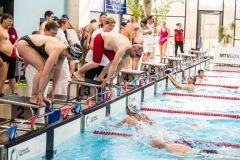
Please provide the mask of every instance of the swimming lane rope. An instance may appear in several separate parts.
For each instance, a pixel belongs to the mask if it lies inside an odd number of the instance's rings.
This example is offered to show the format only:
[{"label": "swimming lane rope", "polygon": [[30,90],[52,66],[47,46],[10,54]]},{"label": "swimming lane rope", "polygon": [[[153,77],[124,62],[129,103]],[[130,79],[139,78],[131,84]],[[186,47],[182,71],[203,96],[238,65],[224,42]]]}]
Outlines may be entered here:
[{"label": "swimming lane rope", "polygon": [[[234,89],[238,89],[238,86],[222,85],[214,84],[202,84],[196,83],[195,86],[204,86],[217,87],[227,88]],[[181,84],[186,84],[186,82],[184,82]]]},{"label": "swimming lane rope", "polygon": [[134,136],[132,134],[122,133],[116,132],[106,131],[102,131],[94,130],[93,133],[95,134],[108,135],[118,136],[129,137]]},{"label": "swimming lane rope", "polygon": [[228,70],[211,70],[207,69],[206,71],[219,72],[229,72],[236,73],[240,73],[240,71]]},{"label": "swimming lane rope", "polygon": [[211,98],[215,99],[219,99],[232,100],[240,100],[240,97],[231,97],[221,96],[207,95],[198,94],[184,93],[167,92],[163,92],[163,95],[168,95],[177,96],[181,96],[196,97]]},{"label": "swimming lane rope", "polygon": [[196,115],[208,116],[219,117],[223,117],[236,119],[240,119],[240,115],[229,114],[217,113],[201,112],[189,111],[173,110],[166,109],[150,108],[141,108],[142,111],[146,111],[161,112],[168,113],[181,114]]},{"label": "swimming lane rope", "polygon": [[[198,144],[209,145],[222,146],[236,148],[240,148],[240,144],[231,142],[210,142],[197,140],[193,140],[194,143]],[[116,136],[129,137],[133,136],[133,134],[125,133],[116,132],[108,131],[104,131],[94,130],[93,132],[94,134],[107,135]]]},{"label": "swimming lane rope", "polygon": [[[208,77],[217,78],[234,78],[236,77],[223,76],[214,76],[208,75],[204,75],[204,77]],[[198,75],[195,76],[198,77]]]}]

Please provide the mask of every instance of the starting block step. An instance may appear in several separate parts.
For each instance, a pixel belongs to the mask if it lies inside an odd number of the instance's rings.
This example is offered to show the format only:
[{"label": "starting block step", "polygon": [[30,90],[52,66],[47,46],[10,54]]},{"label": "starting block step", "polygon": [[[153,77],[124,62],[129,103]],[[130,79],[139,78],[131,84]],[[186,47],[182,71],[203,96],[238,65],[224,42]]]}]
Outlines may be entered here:
[{"label": "starting block step", "polygon": [[122,84],[120,83],[124,82],[122,83],[131,82],[135,79],[140,79],[140,77],[145,75],[145,71],[141,71],[128,69],[123,69],[120,71],[120,75],[119,73],[117,80],[117,84]]},{"label": "starting block step", "polygon": [[193,54],[197,56],[198,57],[204,57],[206,55],[206,51],[202,51],[192,50],[188,50],[189,54]]},{"label": "starting block step", "polygon": [[[162,57],[162,61],[165,63],[167,63],[168,67],[169,68],[176,67],[177,66],[181,66],[181,61],[183,61],[183,58],[169,57]],[[166,61],[167,59],[167,62]]]},{"label": "starting block step", "polygon": [[80,81],[76,80],[69,81],[67,97],[67,101],[71,100],[72,99],[74,98],[70,98],[70,86],[73,84],[77,84],[77,94],[76,92],[77,97],[83,97],[83,99],[88,99],[86,98],[95,96],[95,103],[98,104],[98,97],[97,95],[101,93],[103,89],[102,90],[101,83],[103,82],[99,82],[95,80],[89,79],[85,79],[84,81]]},{"label": "starting block step", "polygon": [[[142,62],[141,65],[141,69],[145,71],[147,75],[147,71],[150,75],[153,75],[157,73],[161,73],[167,68],[167,64],[163,63],[151,62]],[[147,68],[148,65],[148,70]]]},{"label": "starting block step", "polygon": [[84,81],[80,81],[76,80],[69,81],[69,83],[75,84],[86,85],[97,87],[101,87],[101,83],[103,82],[99,82],[95,80],[89,79],[84,79]]},{"label": "starting block step", "polygon": [[184,63],[185,62],[189,62],[193,60],[192,59],[196,57],[196,55],[192,54],[178,53],[179,58],[183,58]]},{"label": "starting block step", "polygon": [[38,108],[40,107],[35,104],[33,104],[29,103],[30,97],[28,97],[22,96],[22,97],[18,95],[13,95],[9,96],[5,96],[0,98],[0,103],[15,105],[20,106],[26,107],[40,109]]},{"label": "starting block step", "polygon": [[[45,122],[47,123],[47,115],[51,113],[51,111],[53,108],[53,104],[45,104],[48,106],[44,107],[39,107],[38,105],[29,103],[30,97],[21,96],[17,95],[13,95],[9,96],[5,96],[0,98],[0,103],[9,104],[12,106],[11,109],[11,119],[22,119],[27,120],[32,117],[35,116],[43,116],[46,120]],[[50,110],[48,111],[45,110]]]}]

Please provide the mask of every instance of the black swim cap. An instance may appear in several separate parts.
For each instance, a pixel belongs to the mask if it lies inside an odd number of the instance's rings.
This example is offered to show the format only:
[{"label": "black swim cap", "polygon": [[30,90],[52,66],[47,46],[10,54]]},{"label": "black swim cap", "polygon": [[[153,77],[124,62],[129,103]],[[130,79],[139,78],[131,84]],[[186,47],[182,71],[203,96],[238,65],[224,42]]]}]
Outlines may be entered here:
[{"label": "black swim cap", "polygon": [[68,52],[74,57],[78,59],[79,58],[82,56],[83,49],[82,49],[81,45],[77,44],[79,43],[75,43],[68,46]]},{"label": "black swim cap", "polygon": [[193,84],[195,84],[197,79],[196,79],[195,75],[192,79],[193,80]]},{"label": "black swim cap", "polygon": [[171,69],[170,71],[169,69],[165,71],[165,74],[167,74],[171,73]]}]

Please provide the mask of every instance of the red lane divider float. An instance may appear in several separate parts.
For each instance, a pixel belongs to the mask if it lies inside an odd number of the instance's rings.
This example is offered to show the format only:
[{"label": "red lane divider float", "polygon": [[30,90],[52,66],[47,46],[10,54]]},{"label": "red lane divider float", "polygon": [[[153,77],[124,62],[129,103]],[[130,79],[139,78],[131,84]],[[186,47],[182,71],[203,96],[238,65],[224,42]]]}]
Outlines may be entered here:
[{"label": "red lane divider float", "polygon": [[161,112],[168,113],[183,114],[196,115],[209,116],[220,117],[224,117],[236,119],[240,119],[240,115],[229,114],[215,113],[201,112],[187,111],[173,110],[165,109],[149,108],[141,108],[142,111],[146,111]]},{"label": "red lane divider float", "polygon": [[[202,84],[196,83],[195,86],[205,86],[218,87],[227,88],[234,89],[238,89],[238,86],[222,85],[214,84]],[[184,84],[186,84],[186,82],[181,83]]]},{"label": "red lane divider float", "polygon": [[209,145],[222,146],[236,148],[240,148],[240,144],[236,143],[228,142],[208,142],[196,140],[194,140],[194,143],[199,144]]},{"label": "red lane divider float", "polygon": [[120,136],[129,137],[134,135],[131,134],[121,133],[117,132],[103,131],[94,130],[93,133],[96,134],[107,135]]},{"label": "red lane divider float", "polygon": [[[236,143],[228,142],[211,142],[196,140],[192,141],[197,144],[209,145],[222,146],[236,148],[240,148],[240,144]],[[109,135],[117,136],[130,137],[134,135],[132,134],[124,133],[114,132],[108,131],[104,131],[94,130],[93,132],[94,134]]]},{"label": "red lane divider float", "polygon": [[219,72],[229,72],[236,73],[240,73],[240,71],[228,70],[211,70],[207,69],[206,71]]},{"label": "red lane divider float", "polygon": [[163,95],[168,95],[177,96],[181,96],[196,97],[211,98],[215,99],[219,99],[232,100],[240,100],[240,97],[229,97],[223,96],[205,95],[194,94],[186,93],[182,93],[168,92],[163,92]]}]

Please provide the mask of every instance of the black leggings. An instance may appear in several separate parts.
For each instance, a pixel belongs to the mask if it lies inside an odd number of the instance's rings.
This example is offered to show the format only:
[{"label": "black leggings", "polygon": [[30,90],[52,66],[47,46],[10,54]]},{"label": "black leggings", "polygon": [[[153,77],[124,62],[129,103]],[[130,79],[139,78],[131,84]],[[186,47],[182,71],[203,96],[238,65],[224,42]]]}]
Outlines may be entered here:
[{"label": "black leggings", "polygon": [[177,57],[177,53],[178,47],[179,45],[181,53],[184,53],[183,48],[183,41],[178,41],[180,42],[176,41],[175,44],[175,57]]},{"label": "black leggings", "polygon": [[7,79],[11,79],[15,78],[16,63],[16,57],[12,57],[14,58],[9,58],[9,66],[7,75]]}]

